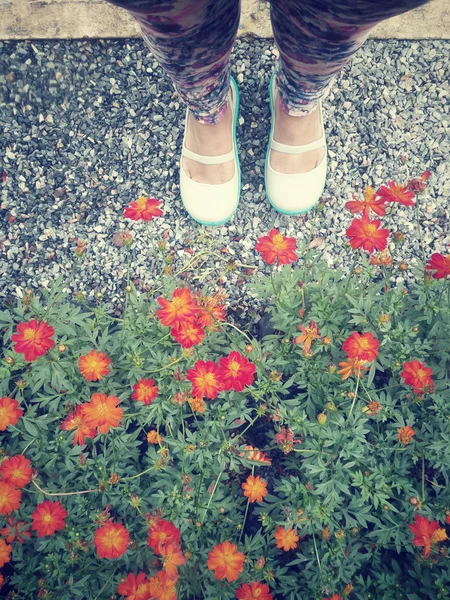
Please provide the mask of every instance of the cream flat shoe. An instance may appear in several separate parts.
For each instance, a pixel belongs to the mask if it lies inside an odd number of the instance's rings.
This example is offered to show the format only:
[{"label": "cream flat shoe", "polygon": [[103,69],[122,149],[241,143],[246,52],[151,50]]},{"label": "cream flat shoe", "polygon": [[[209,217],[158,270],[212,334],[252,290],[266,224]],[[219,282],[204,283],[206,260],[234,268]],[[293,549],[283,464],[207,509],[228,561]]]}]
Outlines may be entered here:
[{"label": "cream flat shoe", "polygon": [[[271,127],[265,163],[265,185],[267,198],[274,209],[281,213],[291,215],[301,214],[312,208],[319,200],[325,186],[327,167],[327,150],[325,133],[323,123],[322,106],[320,102],[319,105],[322,134],[319,139],[307,145],[293,146],[279,143],[272,138],[275,126],[275,102],[277,98],[277,92],[274,73],[271,75],[269,90],[271,113]],[[324,156],[319,164],[312,170],[304,173],[292,174],[281,173],[273,169],[270,164],[271,150],[289,154],[302,154],[325,146]]]},{"label": "cream flat shoe", "polygon": [[239,90],[236,82],[232,76],[228,98],[229,104],[232,111],[232,150],[226,154],[218,156],[203,156],[190,151],[186,146],[186,135],[188,124],[188,108],[186,112],[185,127],[181,158],[183,156],[206,165],[215,165],[234,160],[234,174],[231,180],[222,184],[204,184],[192,180],[184,170],[182,158],[180,160],[180,189],[182,201],[189,215],[198,223],[209,226],[219,226],[228,221],[234,214],[239,203],[241,184],[241,176],[236,137],[239,105]]}]

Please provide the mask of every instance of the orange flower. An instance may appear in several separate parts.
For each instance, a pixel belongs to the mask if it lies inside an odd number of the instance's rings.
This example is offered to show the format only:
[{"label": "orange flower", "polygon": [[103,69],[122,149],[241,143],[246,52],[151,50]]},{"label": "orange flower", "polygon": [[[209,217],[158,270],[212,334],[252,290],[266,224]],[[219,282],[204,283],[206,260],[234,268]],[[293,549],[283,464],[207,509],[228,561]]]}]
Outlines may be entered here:
[{"label": "orange flower", "polygon": [[218,321],[222,322],[226,320],[225,309],[225,305],[220,303],[224,300],[224,294],[219,291],[211,296],[205,296],[197,291],[195,299],[198,305],[199,312],[197,317],[198,323],[204,327],[211,327]]},{"label": "orange flower", "polygon": [[405,206],[414,206],[414,193],[410,191],[405,187],[398,184],[394,181],[388,181],[388,186],[381,186],[377,193],[384,201],[389,202],[397,202]]},{"label": "orange flower", "polygon": [[385,200],[376,198],[375,188],[367,186],[364,192],[364,200],[355,200],[346,202],[345,207],[354,214],[362,212],[364,216],[369,216],[370,210],[379,216],[384,216],[386,212]]},{"label": "orange flower", "polygon": [[286,529],[281,526],[278,526],[274,534],[276,541],[276,547],[285,551],[288,551],[297,547],[299,539],[299,537],[294,529],[290,528]]},{"label": "orange flower", "polygon": [[450,275],[450,255],[445,256],[441,254],[437,253],[433,253],[425,266],[425,270],[431,271],[435,271],[431,276],[436,279],[441,279],[446,277]]},{"label": "orange flower", "polygon": [[6,563],[10,562],[10,555],[12,550],[12,546],[6,543],[4,539],[0,539],[0,567],[3,567]]},{"label": "orange flower", "polygon": [[193,319],[195,316],[198,309],[189,289],[185,288],[176,288],[172,295],[172,300],[168,300],[161,297],[157,300],[162,308],[157,311],[157,316],[163,326],[173,327],[185,320]]},{"label": "orange flower", "polygon": [[253,582],[250,584],[244,584],[236,590],[236,598],[239,600],[272,600],[273,598],[269,588],[266,584],[262,584],[257,582]]},{"label": "orange flower", "polygon": [[220,375],[224,390],[234,390],[238,392],[242,391],[247,386],[253,383],[256,370],[255,365],[237,351],[233,351],[226,357],[222,357],[219,362]]},{"label": "orange flower", "polygon": [[209,570],[214,571],[216,579],[221,580],[226,578],[228,582],[234,581],[238,579],[239,575],[243,570],[243,565],[245,561],[245,555],[241,552],[238,551],[237,546],[227,541],[216,545],[208,554],[207,566]]},{"label": "orange flower", "polygon": [[121,523],[108,523],[107,524],[97,529],[94,535],[94,544],[96,548],[98,556],[101,558],[115,559],[125,554],[130,538],[129,532],[127,530]]},{"label": "orange flower", "polygon": [[153,379],[140,379],[137,383],[133,385],[134,392],[131,394],[131,398],[147,405],[151,404],[153,400],[157,397],[158,393],[158,387],[154,385],[155,383]]},{"label": "orange flower", "polygon": [[147,542],[150,547],[158,554],[162,554],[162,549],[171,544],[180,545],[180,530],[170,521],[163,519],[159,519],[149,528],[148,532],[149,536]]},{"label": "orange flower", "polygon": [[19,353],[23,353],[26,361],[33,361],[37,358],[44,355],[46,351],[54,346],[54,341],[51,337],[55,332],[53,328],[43,321],[39,322],[34,319],[25,323],[21,323],[17,325],[17,333],[12,335],[11,339],[15,344],[14,350]]},{"label": "orange flower", "polygon": [[256,448],[252,447],[251,445],[247,445],[244,449],[246,451],[239,453],[239,457],[245,457],[247,460],[262,463],[260,464],[271,465],[271,459],[267,457],[266,453],[260,451]]},{"label": "orange flower", "polygon": [[244,490],[244,496],[248,497],[249,502],[262,502],[263,498],[267,495],[267,483],[259,476],[254,477],[253,475],[249,475],[247,479],[242,485],[242,489]]},{"label": "orange flower", "polygon": [[393,263],[393,258],[389,256],[388,255],[386,247],[384,250],[383,249],[379,255],[379,256],[372,255],[370,260],[370,264],[373,265],[381,266],[381,265],[385,266],[389,266]]},{"label": "orange flower", "polygon": [[161,547],[161,554],[163,563],[163,567],[165,571],[170,579],[177,579],[178,577],[177,567],[186,563],[186,558],[184,557],[179,545],[175,543],[170,543]]},{"label": "orange flower", "polygon": [[192,385],[193,396],[202,398],[205,396],[210,399],[215,399],[223,387],[220,371],[218,365],[211,361],[198,361],[194,364],[194,368],[189,370],[186,377],[191,383]]},{"label": "orange flower", "polygon": [[155,577],[150,577],[148,587],[150,600],[176,600],[176,591],[175,587],[176,583],[176,579],[171,579],[165,571],[158,571]]},{"label": "orange flower", "polygon": [[141,220],[150,221],[155,217],[162,216],[163,212],[159,208],[163,203],[154,198],[141,196],[136,202],[131,202],[124,210],[124,217],[128,218],[135,221]]},{"label": "orange flower", "polygon": [[84,421],[82,405],[78,405],[75,409],[73,413],[69,414],[60,426],[61,429],[67,431],[76,430],[73,440],[73,445],[79,444],[80,446],[85,444],[86,437],[94,438],[97,433],[96,428],[88,427]]},{"label": "orange flower", "polygon": [[147,441],[148,443],[157,445],[162,443],[162,437],[156,430],[152,430],[147,433]]},{"label": "orange flower", "polygon": [[98,433],[108,433],[110,429],[118,427],[123,414],[123,409],[116,406],[121,400],[115,396],[107,396],[103,393],[93,393],[91,399],[91,401],[82,405],[82,415],[87,426],[97,428]]},{"label": "orange flower", "polygon": [[183,320],[174,327],[171,332],[172,337],[184,348],[190,348],[201,343],[205,336],[204,330],[198,321],[188,320]]},{"label": "orange flower", "polygon": [[369,370],[369,368],[365,366],[366,362],[355,358],[353,358],[346,362],[339,362],[339,366],[343,367],[336,372],[342,375],[342,381],[354,374],[355,375],[361,377],[363,373],[361,372],[364,370]]},{"label": "orange flower", "polygon": [[268,264],[274,264],[277,260],[279,265],[288,264],[296,261],[298,257],[295,252],[296,248],[296,239],[282,236],[276,229],[272,229],[267,236],[265,236],[258,238],[255,248],[258,252],[260,252],[264,261]]},{"label": "orange flower", "polygon": [[11,544],[15,541],[17,541],[21,544],[23,544],[26,538],[30,538],[31,536],[29,529],[30,527],[24,522],[20,521],[14,522],[13,517],[10,517],[7,522],[7,526],[0,530],[0,534],[5,538],[7,542]]},{"label": "orange flower", "polygon": [[202,414],[206,412],[205,402],[200,398],[191,397],[187,400],[193,412],[197,412]]},{"label": "orange flower", "polygon": [[319,333],[319,329],[315,321],[311,320],[310,323],[306,328],[301,325],[296,326],[303,334],[294,338],[294,343],[299,345],[303,345],[303,349],[308,353],[311,349],[312,341],[320,337]]},{"label": "orange flower", "polygon": [[136,576],[132,573],[130,573],[125,580],[121,582],[117,589],[117,593],[126,596],[126,600],[149,600],[149,581],[144,573],[140,573]]},{"label": "orange flower", "polygon": [[404,444],[406,446],[412,439],[416,434],[416,432],[408,425],[407,425],[403,428],[399,428],[398,431],[398,440]]},{"label": "orange flower", "polygon": [[423,392],[426,387],[432,385],[433,383],[431,376],[433,372],[431,368],[426,367],[424,363],[420,363],[417,359],[410,362],[405,362],[403,366],[404,370],[402,371],[401,376],[407,385],[413,386],[414,392],[418,393]]},{"label": "orange flower", "polygon": [[80,357],[78,365],[79,365],[80,373],[89,381],[100,381],[105,376],[109,375],[109,370],[108,365],[112,362],[107,356],[105,352],[98,353],[96,350],[92,350],[87,354]]},{"label": "orange flower", "polygon": [[11,483],[0,481],[0,515],[6,516],[19,508],[22,492],[14,487]]},{"label": "orange flower", "polygon": [[426,517],[416,514],[415,517],[415,523],[407,525],[414,535],[413,544],[418,547],[424,547],[424,556],[428,557],[431,549],[431,545],[447,540],[445,529],[439,527],[438,521],[431,521]]},{"label": "orange flower", "polygon": [[68,514],[59,501],[52,502],[48,500],[46,500],[38,505],[31,516],[33,520],[32,525],[32,530],[36,530],[38,537],[52,536],[56,531],[64,529],[66,525],[65,520]]},{"label": "orange flower", "polygon": [[4,461],[0,467],[0,473],[3,480],[20,489],[27,485],[30,482],[32,474],[31,464],[29,459],[22,455],[16,455]]},{"label": "orange flower", "polygon": [[9,425],[16,425],[19,419],[23,414],[23,409],[18,408],[19,404],[16,400],[5,396],[0,398],[0,431],[5,431]]},{"label": "orange flower", "polygon": [[346,231],[346,235],[350,238],[350,245],[355,249],[361,247],[368,252],[373,253],[375,248],[381,251],[385,249],[387,244],[387,239],[389,235],[389,231],[386,229],[380,228],[381,222],[375,219],[371,221],[368,216],[363,216],[361,220],[354,218],[349,227]]},{"label": "orange flower", "polygon": [[361,361],[372,362],[377,356],[380,343],[370,332],[359,334],[358,332],[354,332],[343,342],[343,350],[348,354],[349,358],[353,359],[355,358]]}]

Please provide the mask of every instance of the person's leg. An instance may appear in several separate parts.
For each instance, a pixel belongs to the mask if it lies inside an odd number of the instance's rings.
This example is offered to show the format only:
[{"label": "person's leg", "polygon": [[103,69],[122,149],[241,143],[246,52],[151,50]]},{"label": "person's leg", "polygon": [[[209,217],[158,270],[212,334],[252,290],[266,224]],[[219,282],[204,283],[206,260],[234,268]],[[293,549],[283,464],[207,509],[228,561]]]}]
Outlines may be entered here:
[{"label": "person's leg", "polygon": [[[240,15],[240,0],[108,0],[112,3],[128,10],[139,22],[144,40],[155,58],[171,80],[180,97],[189,108],[189,135],[185,143],[189,149],[199,154],[209,156],[225,154],[231,150],[233,144],[230,137],[231,116],[226,99],[230,83],[230,68],[229,59],[238,28]],[[202,183],[221,183],[230,179],[234,172],[233,161],[220,165],[204,165],[183,157],[185,169],[191,178]]]},{"label": "person's leg", "polygon": [[[271,0],[271,16],[274,35],[280,54],[276,67],[276,79],[280,101],[276,108],[276,119],[277,129],[274,133],[274,140],[291,145],[306,144],[320,137],[320,124],[316,108],[319,100],[325,98],[337,74],[366,40],[371,29],[379,22],[425,4],[428,0]],[[320,149],[302,155],[296,156],[272,152],[271,164],[277,170],[287,173],[307,172],[322,160],[324,150]]]}]

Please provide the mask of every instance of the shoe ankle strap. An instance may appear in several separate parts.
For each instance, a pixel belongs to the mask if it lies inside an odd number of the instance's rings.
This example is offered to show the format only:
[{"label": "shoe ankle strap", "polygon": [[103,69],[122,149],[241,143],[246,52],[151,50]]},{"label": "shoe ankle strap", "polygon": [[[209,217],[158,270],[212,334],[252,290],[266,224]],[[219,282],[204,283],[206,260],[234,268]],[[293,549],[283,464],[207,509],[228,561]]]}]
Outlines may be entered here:
[{"label": "shoe ankle strap", "polygon": [[235,154],[234,149],[227,153],[222,155],[214,156],[203,156],[193,152],[188,149],[184,146],[182,150],[182,156],[203,164],[208,165],[215,165],[222,164],[235,159]]}]

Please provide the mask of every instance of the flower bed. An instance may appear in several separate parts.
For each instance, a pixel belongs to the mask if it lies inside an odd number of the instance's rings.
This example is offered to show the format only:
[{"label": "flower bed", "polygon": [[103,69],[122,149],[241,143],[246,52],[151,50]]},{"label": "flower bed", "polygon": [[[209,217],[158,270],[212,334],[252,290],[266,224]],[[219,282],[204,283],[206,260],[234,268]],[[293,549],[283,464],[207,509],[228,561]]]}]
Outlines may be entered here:
[{"label": "flower bed", "polygon": [[[428,178],[428,173],[404,187],[391,182],[346,204],[355,215],[347,231],[355,262],[347,274],[325,265],[313,243],[303,248],[274,230],[257,240],[255,248],[272,267],[269,274],[254,274],[253,285],[270,318],[270,332],[259,339],[254,328],[241,328],[228,316],[223,290],[189,289],[172,276],[162,242],[161,280],[146,294],[137,292],[128,275],[125,309],[119,317],[108,314],[100,299],[94,307],[66,298],[60,278],[50,292],[26,293],[16,306],[0,311],[0,326],[4,345],[0,384],[0,581],[8,598],[168,600],[253,600],[339,600],[344,597],[390,599],[446,598],[450,582],[447,531],[450,524],[450,451],[450,302],[450,257],[422,249],[423,262],[414,269],[407,287],[393,286],[392,273],[405,268],[387,248],[388,238],[401,245],[402,233],[392,231],[397,204],[413,207]],[[142,198],[125,209],[126,218],[150,221],[162,214],[158,200]],[[127,249],[132,242],[131,234],[123,233],[114,241]],[[87,246],[80,242],[74,252],[82,260]],[[387,227],[369,215],[387,216]]]}]

